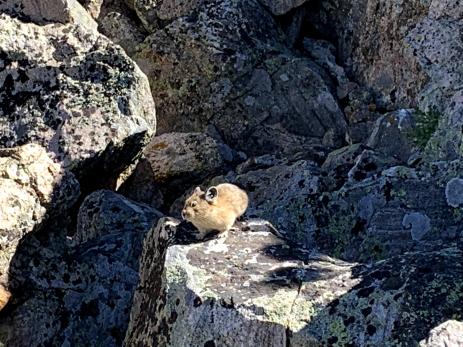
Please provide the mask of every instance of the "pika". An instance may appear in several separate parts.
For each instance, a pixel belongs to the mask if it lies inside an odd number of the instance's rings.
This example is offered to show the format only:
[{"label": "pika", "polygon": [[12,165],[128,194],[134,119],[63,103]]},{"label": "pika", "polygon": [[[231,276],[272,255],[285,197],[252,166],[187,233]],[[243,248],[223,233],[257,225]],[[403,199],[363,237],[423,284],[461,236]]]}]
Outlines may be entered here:
[{"label": "pika", "polygon": [[209,187],[206,191],[202,191],[200,187],[196,188],[190,197],[186,199],[184,207],[182,211],[182,218],[192,223],[198,229],[200,233],[205,233],[214,230],[224,234],[221,236],[226,236],[229,229],[231,229],[237,218],[243,215],[248,206],[248,197],[245,191],[233,184],[226,183]]}]

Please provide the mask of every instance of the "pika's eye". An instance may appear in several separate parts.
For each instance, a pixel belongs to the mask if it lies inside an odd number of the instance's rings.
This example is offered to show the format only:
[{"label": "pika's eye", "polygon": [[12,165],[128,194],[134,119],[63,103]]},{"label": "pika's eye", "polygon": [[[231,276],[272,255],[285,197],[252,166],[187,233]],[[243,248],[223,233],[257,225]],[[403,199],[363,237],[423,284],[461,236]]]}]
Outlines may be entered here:
[{"label": "pika's eye", "polygon": [[195,201],[194,201],[190,203],[190,206],[193,208],[197,206],[197,202]]}]

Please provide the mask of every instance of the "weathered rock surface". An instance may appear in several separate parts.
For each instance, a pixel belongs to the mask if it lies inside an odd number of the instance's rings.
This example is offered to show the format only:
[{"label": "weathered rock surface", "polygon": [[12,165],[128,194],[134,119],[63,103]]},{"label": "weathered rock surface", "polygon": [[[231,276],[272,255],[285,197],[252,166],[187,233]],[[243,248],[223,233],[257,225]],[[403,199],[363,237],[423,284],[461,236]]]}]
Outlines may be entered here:
[{"label": "weathered rock surface", "polygon": [[[380,176],[348,181],[341,189],[333,193],[323,193],[315,208],[318,231],[316,242],[325,253],[346,259],[362,261],[387,257],[414,250],[424,250],[441,249],[460,242],[463,236],[461,225],[461,210],[450,205],[446,196],[446,186],[456,178],[462,176],[461,161],[436,163],[429,168],[412,169],[401,166],[392,167],[382,171]],[[455,192],[454,200],[459,195]]]},{"label": "weathered rock surface", "polygon": [[461,91],[463,83],[463,75],[461,71],[462,58],[461,54],[463,18],[459,9],[461,1],[392,1],[384,2],[376,0],[349,1],[327,0],[319,7],[320,11],[309,19],[320,31],[336,40],[340,59],[350,77],[375,91],[377,105],[390,110],[402,107],[415,107],[426,113],[434,108],[438,110],[440,121],[439,128],[427,150],[432,158],[455,159],[462,156],[461,146],[462,138],[460,130],[462,124],[461,113],[463,102]]},{"label": "weathered rock surface", "polygon": [[[315,312],[315,307],[325,304],[348,291],[357,281],[350,279],[351,265],[325,257],[310,257],[307,253],[293,251],[280,239],[271,234],[265,223],[250,223],[240,230],[230,232],[227,239],[208,241],[194,244],[172,245],[167,249],[169,238],[174,241],[178,223],[171,220],[161,220],[156,230],[150,233],[145,243],[141,264],[140,283],[134,298],[134,308],[125,342],[127,346],[161,345],[176,346],[195,346],[212,345],[287,346],[289,334],[302,328]],[[305,346],[316,346],[316,340],[311,343],[309,337],[305,342]],[[305,289],[303,299],[299,294],[302,285]],[[311,282],[311,286],[304,286],[302,282]],[[162,265],[165,257],[166,263]]]},{"label": "weathered rock surface", "polygon": [[463,345],[463,323],[455,320],[449,320],[439,325],[431,330],[429,335],[427,339],[420,341],[419,347],[431,347],[438,346],[455,347]]},{"label": "weathered rock surface", "polygon": [[396,1],[383,2],[375,0],[350,1],[328,0],[321,5],[321,11],[313,21],[316,26],[318,20],[320,23],[319,29],[336,40],[340,58],[348,74],[364,85],[371,87],[380,95],[379,103],[399,106],[404,103],[410,107],[417,104],[416,97],[419,91],[427,81],[427,77],[410,49],[406,49],[404,39],[411,30],[422,18],[426,16],[430,1],[426,2],[416,0],[404,2]]},{"label": "weathered rock surface", "polygon": [[101,8],[103,4],[103,0],[78,0],[81,4],[88,12],[94,19],[98,19],[98,18],[100,14]]},{"label": "weathered rock surface", "polygon": [[73,238],[73,243],[80,244],[93,239],[101,238],[107,234],[118,233],[130,233],[143,235],[151,228],[153,221],[162,217],[162,214],[151,208],[145,205],[133,202],[120,195],[108,190],[102,190],[93,193],[86,198],[79,209],[77,224],[77,231]]},{"label": "weathered rock surface", "polygon": [[395,159],[402,163],[407,163],[414,150],[414,146],[412,142],[410,134],[414,126],[413,110],[401,110],[385,115],[377,120],[366,145],[380,152],[387,157]]},{"label": "weathered rock surface", "polygon": [[247,191],[250,201],[246,216],[267,219],[274,225],[284,237],[293,242],[311,249],[315,246],[314,239],[316,227],[312,205],[312,200],[317,198],[320,188],[319,169],[313,162],[301,160],[295,163],[278,165],[265,169],[259,169],[240,174],[232,172],[224,176],[220,176],[213,179],[210,184],[215,184],[226,182],[237,184]]},{"label": "weathered rock surface", "polygon": [[162,201],[161,191],[174,196],[181,194],[193,184],[202,182],[207,177],[212,177],[224,171],[229,164],[237,159],[237,154],[225,145],[205,134],[199,133],[168,133],[154,137],[151,141],[143,150],[143,155],[134,172],[126,183],[122,185],[119,191],[130,198],[147,203],[154,206]]},{"label": "weathered rock surface", "polygon": [[59,24],[40,26],[14,19],[5,14],[0,14],[0,25],[2,29],[0,35],[0,82],[3,86],[0,92],[0,126],[1,132],[0,147],[10,147],[29,142],[39,143],[55,154],[65,167],[71,169],[81,181],[90,177],[93,181],[116,174],[128,164],[140,150],[155,128],[155,117],[154,104],[146,77],[121,49],[97,32],[75,24]]},{"label": "weathered rock surface", "polygon": [[165,345],[169,346],[238,345],[267,346],[374,345],[403,343],[412,344],[422,340],[433,326],[449,317],[461,318],[463,298],[463,266],[461,250],[448,249],[437,252],[412,253],[367,267],[341,262],[325,256],[292,248],[271,233],[267,223],[258,221],[243,223],[239,230],[231,232],[226,239],[215,239],[199,243],[170,245],[183,227],[173,220],[161,220],[156,229],[151,232],[145,243],[140,270],[141,279],[134,298],[134,306],[125,342],[126,346]]},{"label": "weathered rock surface", "polygon": [[0,149],[0,247],[1,251],[0,262],[0,310],[7,302],[3,299],[9,288],[9,274],[10,264],[18,246],[19,241],[26,235],[39,229],[42,223],[51,215],[57,216],[63,213],[73,205],[79,196],[79,185],[72,174],[66,173],[59,164],[54,162],[47,154],[44,148],[32,144],[10,149]]},{"label": "weathered rock surface", "polygon": [[270,153],[287,154],[310,151],[314,145],[320,145],[328,132],[328,145],[335,145],[343,141],[346,124],[335,98],[318,72],[320,68],[308,59],[293,54],[285,48],[284,39],[273,18],[254,0],[244,2],[235,0],[207,2],[198,7],[198,14],[179,18],[151,35],[144,41],[134,58],[149,78],[152,92],[158,104],[160,132],[180,131],[184,132],[203,131],[220,135],[225,143],[236,149],[254,155]]},{"label": "weathered rock surface", "polygon": [[198,179],[202,179],[208,175],[213,175],[219,171],[226,163],[233,161],[233,152],[225,145],[204,134],[198,133],[168,133],[153,138],[143,151],[144,156],[150,163],[153,171],[155,183],[164,183],[175,180],[184,179],[190,180]]},{"label": "weathered rock surface", "polygon": [[354,144],[354,145],[343,147],[330,153],[321,167],[321,179],[323,183],[325,191],[333,191],[339,189],[348,181],[358,181],[370,177],[374,177],[380,175],[381,171],[391,166],[395,166],[401,163],[397,160],[383,155],[362,144]]},{"label": "weathered rock surface", "polygon": [[379,262],[356,273],[354,278],[361,278],[361,282],[346,294],[333,301],[319,312],[300,333],[300,335],[316,337],[323,345],[355,346],[402,345],[413,346],[426,337],[431,329],[447,319],[462,320],[463,288],[462,277],[463,273],[462,250],[448,249],[437,252],[423,252],[411,253],[385,261]]},{"label": "weathered rock surface", "polygon": [[100,32],[122,47],[128,55],[132,56],[136,51],[138,45],[142,43],[146,36],[146,34],[141,30],[133,19],[119,12],[110,12],[99,20],[99,26],[98,28]]},{"label": "weathered rock surface", "polygon": [[304,4],[308,0],[258,0],[266,7],[275,15],[282,15],[297,7],[298,7]]},{"label": "weathered rock surface", "polygon": [[6,13],[15,17],[17,17],[26,22],[31,22],[42,25],[44,24],[56,22],[61,23],[74,23],[87,28],[95,30],[97,26],[96,22],[92,19],[81,5],[75,0],[5,0],[0,3],[0,13]]},{"label": "weathered rock surface", "polygon": [[130,7],[134,9],[138,17],[148,32],[153,32],[174,19],[184,16],[192,14],[203,1],[204,0],[187,0],[183,1],[175,0],[126,0],[126,2]]},{"label": "weathered rock surface", "polygon": [[0,320],[1,342],[8,346],[83,345],[117,346],[122,344],[129,317],[133,294],[138,281],[139,258],[145,236],[156,223],[161,214],[145,205],[138,204],[109,191],[98,191],[87,197],[79,212],[77,233],[74,239],[74,246],[61,253],[53,250],[38,238],[28,238],[16,254],[11,277],[13,293],[17,293],[17,301],[13,301],[8,314]]}]

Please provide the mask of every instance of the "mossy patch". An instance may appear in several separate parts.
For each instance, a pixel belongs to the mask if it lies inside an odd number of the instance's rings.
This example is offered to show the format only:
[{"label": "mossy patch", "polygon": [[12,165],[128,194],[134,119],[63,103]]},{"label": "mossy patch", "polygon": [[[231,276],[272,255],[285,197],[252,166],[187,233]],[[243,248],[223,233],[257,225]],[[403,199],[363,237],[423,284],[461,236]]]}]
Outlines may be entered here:
[{"label": "mossy patch", "polygon": [[424,149],[433,135],[437,129],[439,122],[439,120],[442,116],[440,112],[434,107],[427,112],[424,112],[420,110],[417,110],[414,115],[415,117],[415,127],[409,131],[407,135],[414,144],[419,148]]}]

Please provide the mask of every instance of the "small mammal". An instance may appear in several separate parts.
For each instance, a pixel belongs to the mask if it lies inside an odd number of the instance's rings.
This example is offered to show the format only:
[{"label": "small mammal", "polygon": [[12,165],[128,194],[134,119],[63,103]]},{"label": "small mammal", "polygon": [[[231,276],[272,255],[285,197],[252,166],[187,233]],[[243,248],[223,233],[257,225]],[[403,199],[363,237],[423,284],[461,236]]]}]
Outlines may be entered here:
[{"label": "small mammal", "polygon": [[237,218],[244,214],[248,206],[248,197],[245,191],[233,184],[226,183],[209,187],[206,191],[202,191],[200,187],[196,188],[190,197],[186,199],[184,207],[182,211],[182,218],[192,223],[202,234],[213,230],[216,230],[226,235],[229,229],[231,229]]}]

